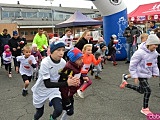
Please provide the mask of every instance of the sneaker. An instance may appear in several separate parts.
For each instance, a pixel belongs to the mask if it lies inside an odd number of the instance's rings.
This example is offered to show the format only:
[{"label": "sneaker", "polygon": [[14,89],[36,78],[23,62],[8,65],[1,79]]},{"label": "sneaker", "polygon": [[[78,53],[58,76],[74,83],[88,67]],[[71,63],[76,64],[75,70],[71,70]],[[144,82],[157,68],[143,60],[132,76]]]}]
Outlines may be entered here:
[{"label": "sneaker", "polygon": [[113,66],[116,66],[117,64],[117,62],[113,62]]},{"label": "sneaker", "polygon": [[127,78],[125,76],[128,74],[122,74],[122,82],[125,81],[127,81]]},{"label": "sneaker", "polygon": [[125,80],[121,83],[120,88],[122,89],[126,88],[124,87],[128,84]]},{"label": "sneaker", "polygon": [[77,93],[80,98],[84,98],[84,94],[81,90],[77,90]]},{"label": "sneaker", "polygon": [[8,75],[10,79],[12,76],[11,74]]},{"label": "sneaker", "polygon": [[129,64],[130,62],[131,61],[126,61],[125,64]]},{"label": "sneaker", "polygon": [[53,119],[52,116],[53,115],[50,115],[50,119],[48,120],[55,120],[57,119]]},{"label": "sneaker", "polygon": [[96,79],[100,80],[102,78],[98,76],[95,76],[95,80]]},{"label": "sneaker", "polygon": [[28,91],[23,89],[22,91],[22,95],[25,96],[28,94]]},{"label": "sneaker", "polygon": [[143,109],[142,107],[142,110],[140,112],[143,114],[147,116],[147,115],[152,114],[154,114],[148,109],[150,108],[148,108]]}]

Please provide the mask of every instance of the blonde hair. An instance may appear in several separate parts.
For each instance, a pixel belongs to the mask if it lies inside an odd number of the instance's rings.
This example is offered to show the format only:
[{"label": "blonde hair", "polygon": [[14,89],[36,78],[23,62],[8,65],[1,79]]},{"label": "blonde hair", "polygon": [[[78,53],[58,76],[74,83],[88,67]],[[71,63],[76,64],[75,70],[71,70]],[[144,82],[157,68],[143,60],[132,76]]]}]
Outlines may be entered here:
[{"label": "blonde hair", "polygon": [[31,47],[29,45],[25,45],[23,48],[23,51],[27,50],[31,50]]},{"label": "blonde hair", "polygon": [[91,31],[87,30],[85,30],[82,35],[77,41],[77,42],[86,36],[87,33]]},{"label": "blonde hair", "polygon": [[86,51],[87,47],[91,47],[92,49],[92,44],[85,44],[83,47],[82,52],[84,53]]},{"label": "blonde hair", "polygon": [[141,36],[141,41],[143,42],[144,42],[146,41],[142,41],[144,38],[148,38],[149,35],[146,33],[142,33]]}]

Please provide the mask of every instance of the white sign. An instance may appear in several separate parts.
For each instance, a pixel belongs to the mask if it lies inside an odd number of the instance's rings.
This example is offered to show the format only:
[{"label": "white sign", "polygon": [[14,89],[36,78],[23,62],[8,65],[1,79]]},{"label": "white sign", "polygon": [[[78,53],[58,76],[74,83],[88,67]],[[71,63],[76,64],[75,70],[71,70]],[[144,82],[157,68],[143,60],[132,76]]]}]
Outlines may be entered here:
[{"label": "white sign", "polygon": [[98,40],[100,36],[98,31],[92,31],[92,34],[93,40]]}]

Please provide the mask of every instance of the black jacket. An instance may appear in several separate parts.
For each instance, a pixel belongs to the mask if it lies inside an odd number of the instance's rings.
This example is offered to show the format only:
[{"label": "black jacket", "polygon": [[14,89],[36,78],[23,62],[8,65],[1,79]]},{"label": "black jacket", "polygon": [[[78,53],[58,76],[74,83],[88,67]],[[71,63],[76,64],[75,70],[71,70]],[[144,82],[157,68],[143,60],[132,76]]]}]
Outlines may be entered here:
[{"label": "black jacket", "polygon": [[[126,36],[126,42],[129,43],[133,43],[134,39],[133,36],[136,35],[136,40],[138,36],[139,37],[140,36],[140,32],[137,27],[133,26],[131,30],[130,27],[127,27],[125,30],[123,35],[124,35],[125,38]],[[132,35],[128,36],[128,34],[129,33]]]},{"label": "black jacket", "polygon": [[4,50],[4,46],[8,44],[8,40],[9,41],[11,37],[10,34],[5,34],[1,33],[0,36],[0,52],[1,54]]},{"label": "black jacket", "polygon": [[116,49],[114,45],[113,40],[111,40],[108,45],[108,55],[111,56],[111,55],[116,53]]},{"label": "black jacket", "polygon": [[[16,57],[21,55],[22,49],[26,43],[25,42],[22,44],[19,42],[23,41],[19,36],[16,40],[13,36],[9,41],[8,44],[10,47],[11,53],[12,51],[12,56],[15,56]],[[18,50],[14,51],[13,51],[13,48],[15,48]],[[19,47],[21,48],[19,49],[16,48]]]},{"label": "black jacket", "polygon": [[90,39],[89,41],[84,38],[83,38],[79,40],[74,47],[76,47],[82,51],[84,45],[87,44],[92,44],[92,53],[94,53],[99,49],[96,47],[94,47],[94,45],[92,41]]}]

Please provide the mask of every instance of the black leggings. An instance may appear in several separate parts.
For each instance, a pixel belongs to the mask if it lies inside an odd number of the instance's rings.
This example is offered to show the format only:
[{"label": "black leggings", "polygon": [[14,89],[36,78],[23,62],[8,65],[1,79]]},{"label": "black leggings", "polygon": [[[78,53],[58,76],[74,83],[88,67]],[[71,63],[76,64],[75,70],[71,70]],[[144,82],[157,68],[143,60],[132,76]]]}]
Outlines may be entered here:
[{"label": "black leggings", "polygon": [[3,64],[5,65],[5,70],[8,71],[9,74],[11,74],[11,63],[7,64]]},{"label": "black leggings", "polygon": [[70,116],[74,114],[74,99],[75,98],[71,97],[69,98],[67,99],[69,100],[63,99],[62,100],[63,110],[66,110],[68,116],[69,115]]},{"label": "black leggings", "polygon": [[[61,115],[63,110],[62,103],[62,102],[61,98],[55,97],[57,98],[53,98],[51,101],[54,108],[53,115],[52,113],[52,118],[55,119]],[[44,112],[44,106],[40,107],[42,108],[36,108],[36,114],[34,116],[34,120],[39,120],[40,116],[41,118]]]},{"label": "black leggings", "polygon": [[151,94],[151,90],[149,86],[148,82],[146,78],[139,78],[139,86],[131,85],[132,84],[127,84],[126,87],[134,90],[142,94],[144,94],[143,103],[143,107],[144,109],[148,107],[149,98]]}]

